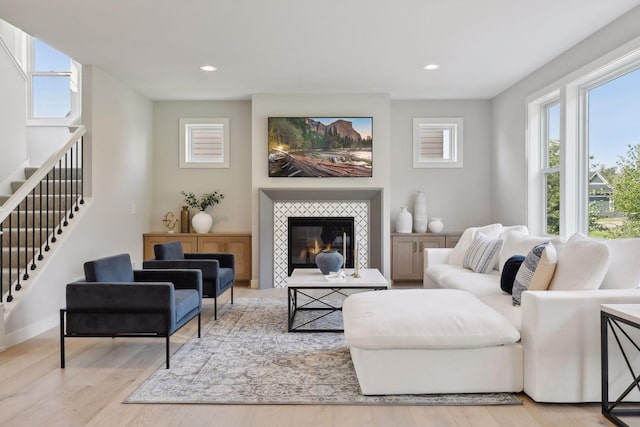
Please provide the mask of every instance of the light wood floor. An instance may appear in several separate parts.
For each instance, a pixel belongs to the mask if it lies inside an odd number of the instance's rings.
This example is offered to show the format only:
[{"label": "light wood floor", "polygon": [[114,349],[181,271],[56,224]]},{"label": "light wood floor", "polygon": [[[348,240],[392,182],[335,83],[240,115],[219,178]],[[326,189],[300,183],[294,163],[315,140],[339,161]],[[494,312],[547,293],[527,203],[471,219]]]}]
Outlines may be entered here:
[{"label": "light wood floor", "polygon": [[[395,427],[416,426],[539,426],[578,427],[612,425],[601,416],[599,404],[536,404],[524,395],[519,395],[524,402],[522,406],[434,407],[354,406],[319,406],[297,405],[284,406],[240,405],[165,405],[121,404],[123,400],[131,393],[153,372],[164,364],[164,339],[98,338],[67,339],[67,367],[63,371],[59,366],[59,349],[58,328],[54,329],[0,354],[0,426],[147,426],[303,426],[391,426]],[[172,353],[195,333],[197,324],[193,321],[172,336]],[[238,287],[235,293],[237,297],[286,296],[279,290],[261,291]],[[205,300],[203,324],[213,316],[213,301]]]}]

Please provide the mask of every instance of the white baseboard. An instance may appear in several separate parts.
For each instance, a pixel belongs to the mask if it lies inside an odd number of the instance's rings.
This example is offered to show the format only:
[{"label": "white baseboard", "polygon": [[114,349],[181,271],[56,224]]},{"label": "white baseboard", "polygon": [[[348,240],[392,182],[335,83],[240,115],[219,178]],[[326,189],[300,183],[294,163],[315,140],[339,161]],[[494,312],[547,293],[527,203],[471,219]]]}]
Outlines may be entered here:
[{"label": "white baseboard", "polygon": [[27,326],[27,327],[17,330],[6,335],[3,344],[7,348],[14,346],[38,335],[51,329],[51,328],[59,326],[59,315],[54,315]]}]

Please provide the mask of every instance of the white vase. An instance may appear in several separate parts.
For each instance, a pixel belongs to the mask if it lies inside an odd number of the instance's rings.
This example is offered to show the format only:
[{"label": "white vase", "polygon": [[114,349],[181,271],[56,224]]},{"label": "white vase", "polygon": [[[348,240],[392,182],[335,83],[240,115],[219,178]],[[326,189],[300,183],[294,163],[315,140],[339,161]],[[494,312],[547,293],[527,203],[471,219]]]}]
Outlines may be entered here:
[{"label": "white vase", "polygon": [[201,211],[192,216],[191,223],[192,227],[196,233],[208,233],[213,225],[213,219],[207,212]]},{"label": "white vase", "polygon": [[432,218],[429,222],[429,231],[430,231],[434,233],[439,233],[443,231],[444,227],[444,225],[441,219],[442,218]]},{"label": "white vase", "polygon": [[428,222],[427,213],[426,198],[424,194],[419,190],[416,194],[414,201],[413,226],[414,231],[418,233],[423,233],[427,231]]},{"label": "white vase", "polygon": [[408,211],[406,206],[402,206],[400,212],[397,214],[396,219],[395,228],[397,233],[412,233],[412,214]]}]

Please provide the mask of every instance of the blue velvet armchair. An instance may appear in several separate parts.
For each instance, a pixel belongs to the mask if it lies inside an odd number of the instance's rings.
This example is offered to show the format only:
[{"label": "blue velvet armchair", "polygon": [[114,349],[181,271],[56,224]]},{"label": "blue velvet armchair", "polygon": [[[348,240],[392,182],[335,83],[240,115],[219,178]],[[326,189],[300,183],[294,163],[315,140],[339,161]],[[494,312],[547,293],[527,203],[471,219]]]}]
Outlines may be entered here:
[{"label": "blue velvet armchair", "polygon": [[170,336],[193,318],[198,317],[198,338],[201,334],[202,276],[201,270],[133,270],[129,254],[121,254],[84,263],[85,280],[66,284],[66,307],[60,310],[61,367],[65,368],[65,338],[74,337],[166,337],[166,368],[169,368]]},{"label": "blue velvet armchair", "polygon": [[217,298],[229,288],[231,293],[230,298],[231,305],[233,302],[233,287],[235,279],[235,258],[233,254],[229,253],[183,253],[182,244],[178,241],[164,243],[154,245],[154,249],[155,259],[143,262],[143,268],[160,269],[201,269],[203,277],[203,297],[214,298],[214,319],[217,319]]}]

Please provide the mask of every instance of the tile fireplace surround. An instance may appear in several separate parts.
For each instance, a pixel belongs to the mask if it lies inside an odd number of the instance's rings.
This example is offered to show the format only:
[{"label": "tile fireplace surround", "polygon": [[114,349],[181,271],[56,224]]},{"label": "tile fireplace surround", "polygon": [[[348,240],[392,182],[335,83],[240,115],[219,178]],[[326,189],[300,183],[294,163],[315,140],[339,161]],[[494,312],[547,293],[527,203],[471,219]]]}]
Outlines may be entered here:
[{"label": "tile fireplace surround", "polygon": [[287,270],[287,219],[291,216],[321,217],[326,216],[353,216],[356,236],[360,247],[359,254],[361,267],[380,268],[382,257],[382,188],[368,188],[364,189],[259,189],[260,200],[259,267],[260,288],[281,287],[286,286]]}]

